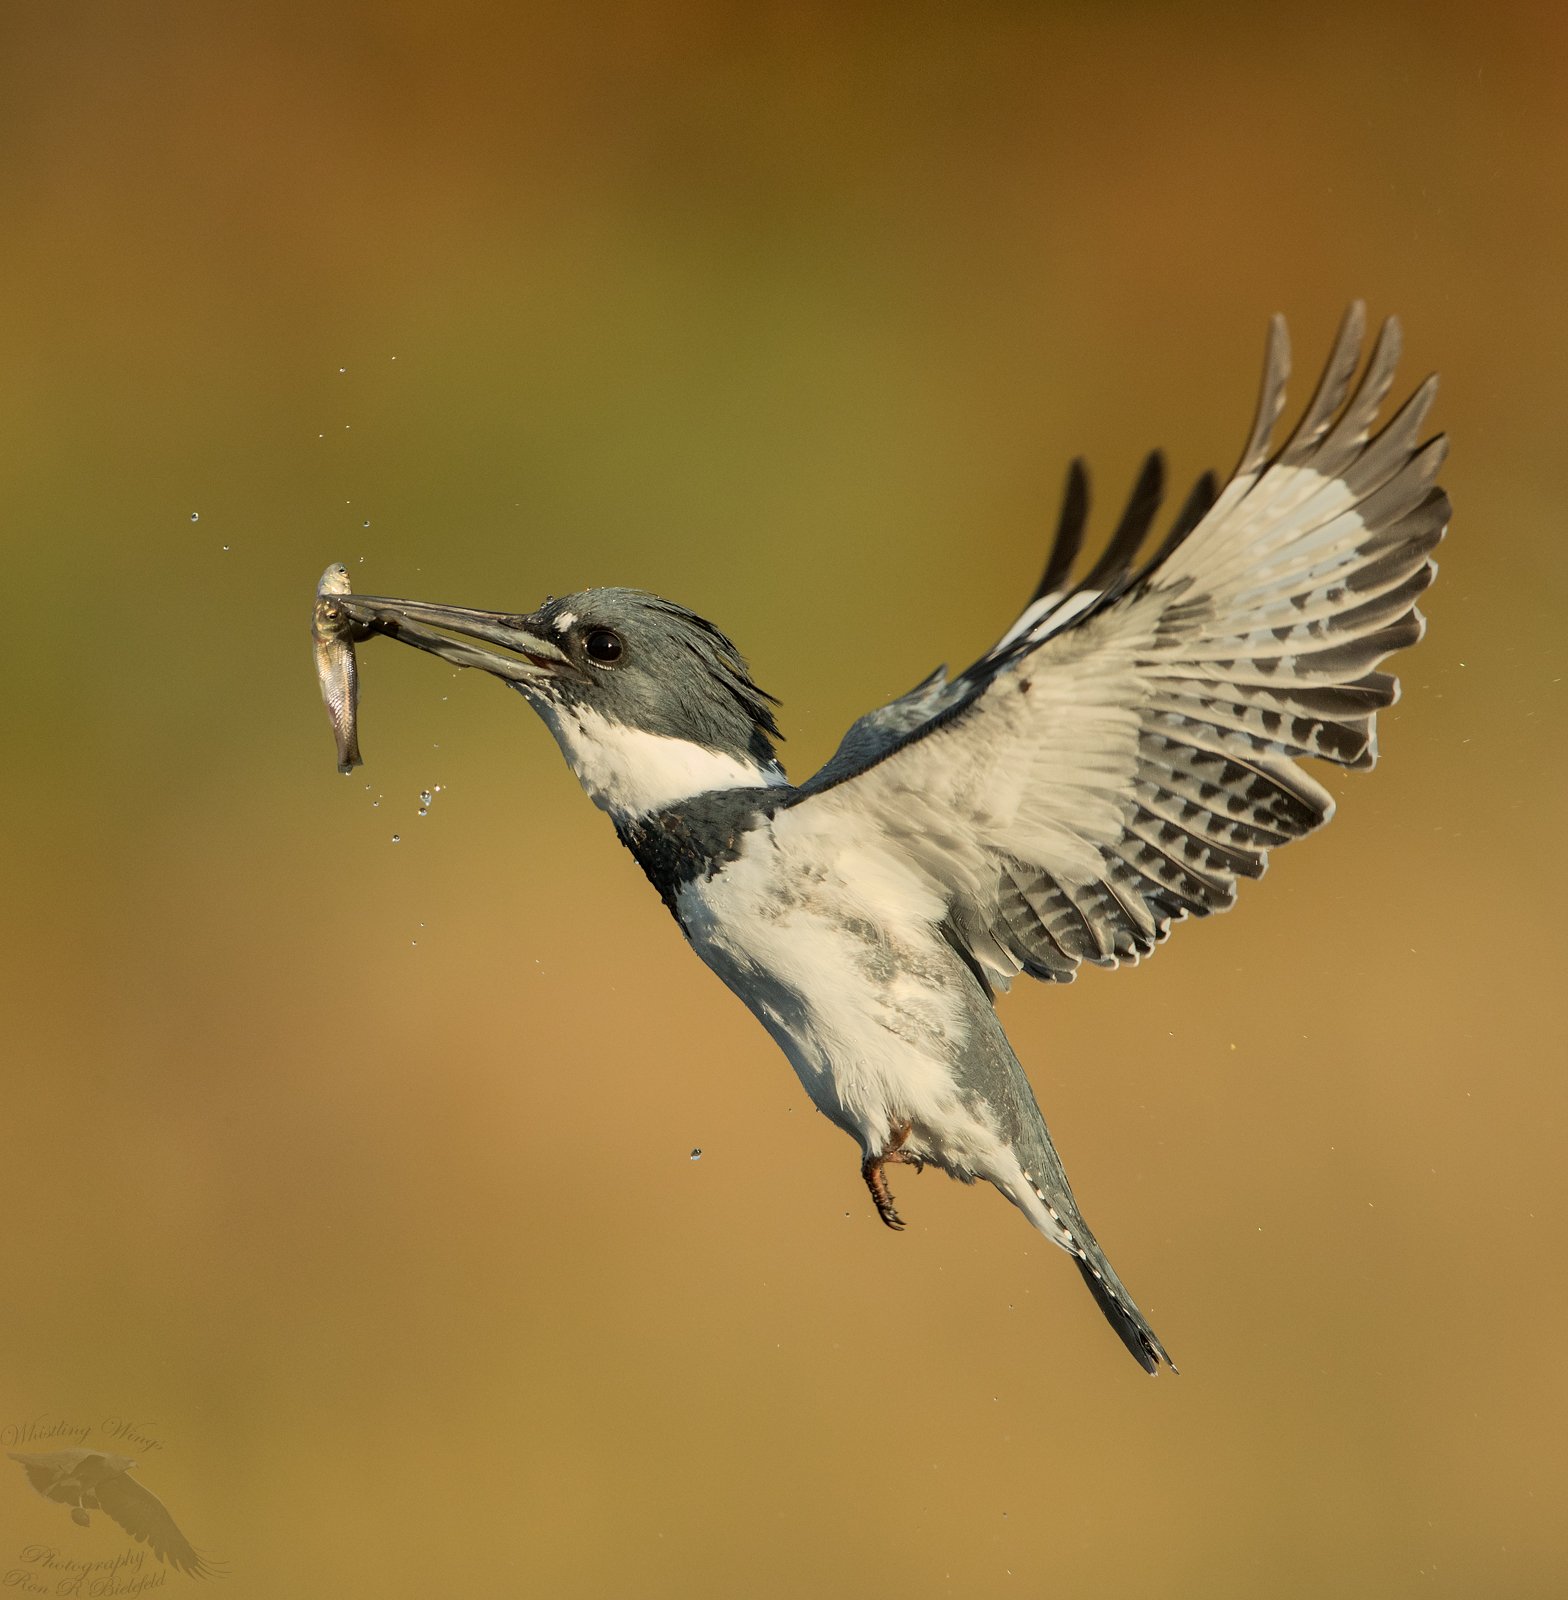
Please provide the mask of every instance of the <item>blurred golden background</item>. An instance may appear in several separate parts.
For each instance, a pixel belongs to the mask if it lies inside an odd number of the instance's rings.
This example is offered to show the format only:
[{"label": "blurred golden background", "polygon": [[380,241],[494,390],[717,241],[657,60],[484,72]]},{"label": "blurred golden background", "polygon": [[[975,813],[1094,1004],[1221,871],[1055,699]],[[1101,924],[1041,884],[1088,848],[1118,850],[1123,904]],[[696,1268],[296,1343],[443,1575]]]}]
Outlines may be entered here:
[{"label": "blurred golden background", "polygon": [[[0,20],[7,822],[0,1444],[22,1449],[29,1427],[137,1425],[139,1474],[242,1597],[497,1593],[557,1596],[1550,1596],[1568,1589],[1563,992],[1563,412],[1568,353],[1568,23],[1560,7],[1149,5],[205,5],[12,6]],[[493,683],[374,643],[362,653],[364,771],[341,779],[308,661],[308,598],[329,559],[365,590],[508,608],[596,582],[653,587],[717,620],[781,699],[792,772],[807,775],[857,712],[992,641],[1034,583],[1068,458],[1089,456],[1103,538],[1143,450],[1164,444],[1179,482],[1235,461],[1251,413],[1268,313],[1290,315],[1301,405],[1345,302],[1405,318],[1404,390],[1438,367],[1456,519],[1375,775],[1331,778],[1340,818],[1141,970],[1016,991],[1003,1008],[1092,1223],[1184,1373],[1142,1379],[1069,1268],[993,1195],[904,1175],[902,1238],[874,1222],[850,1143],[814,1114],[769,1039],[699,964],[527,709]],[[0,1573],[35,1541],[97,1559],[127,1547],[112,1523],[79,1530],[0,1459]]]}]

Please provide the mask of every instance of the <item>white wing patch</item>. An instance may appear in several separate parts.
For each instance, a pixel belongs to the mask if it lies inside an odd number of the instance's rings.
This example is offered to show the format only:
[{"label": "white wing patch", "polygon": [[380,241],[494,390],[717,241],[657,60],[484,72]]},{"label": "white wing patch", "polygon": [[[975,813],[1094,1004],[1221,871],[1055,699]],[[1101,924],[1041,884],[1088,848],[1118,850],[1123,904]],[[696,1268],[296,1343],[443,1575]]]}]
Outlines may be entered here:
[{"label": "white wing patch", "polygon": [[1071,594],[1051,592],[1030,604],[994,648],[1000,650],[1027,636],[1038,642],[1068,625],[1102,598],[1102,590],[1084,589]]}]

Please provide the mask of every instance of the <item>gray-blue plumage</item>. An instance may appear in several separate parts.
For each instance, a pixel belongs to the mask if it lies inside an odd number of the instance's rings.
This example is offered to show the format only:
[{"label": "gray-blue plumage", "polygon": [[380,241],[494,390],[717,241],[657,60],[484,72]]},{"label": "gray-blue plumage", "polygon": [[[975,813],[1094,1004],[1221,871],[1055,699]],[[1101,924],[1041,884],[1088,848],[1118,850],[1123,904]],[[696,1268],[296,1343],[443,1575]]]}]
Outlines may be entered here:
[{"label": "gray-blue plumage", "polygon": [[1149,556],[1139,558],[1163,492],[1163,463],[1150,456],[1104,552],[1080,581],[1071,578],[1088,511],[1087,474],[1075,463],[1046,568],[1022,614],[991,650],[951,681],[940,668],[907,694],[859,719],[818,774],[791,787],[776,757],[773,708],[724,634],[681,606],[634,590],[588,589],[517,616],[371,597],[333,597],[352,622],[510,681],[550,726],[585,790],[607,813],[695,948],[779,1042],[816,1106],[860,1143],[863,1175],[884,1222],[901,1228],[883,1170],[901,1161],[993,1183],[1046,1238],[1070,1254],[1125,1345],[1150,1373],[1170,1359],[1102,1253],[1079,1210],[1027,1079],[1004,1035],[991,1001],[1018,973],[1067,982],[1084,962],[1110,967],[1148,955],[1178,921],[1229,907],[1239,878],[1261,876],[1269,850],[1319,826],[1333,811],[1329,795],[1295,763],[1306,755],[1361,769],[1375,760],[1374,716],[1398,691],[1377,663],[1421,635],[1416,599],[1430,582],[1449,507],[1434,481],[1444,442],[1417,443],[1433,387],[1430,379],[1375,437],[1370,433],[1398,361],[1398,325],[1386,322],[1353,394],[1365,320],[1359,305],[1346,316],[1322,381],[1296,430],[1270,453],[1289,363],[1282,321],[1271,329],[1262,396],[1242,461],[1222,489],[1206,474]]}]

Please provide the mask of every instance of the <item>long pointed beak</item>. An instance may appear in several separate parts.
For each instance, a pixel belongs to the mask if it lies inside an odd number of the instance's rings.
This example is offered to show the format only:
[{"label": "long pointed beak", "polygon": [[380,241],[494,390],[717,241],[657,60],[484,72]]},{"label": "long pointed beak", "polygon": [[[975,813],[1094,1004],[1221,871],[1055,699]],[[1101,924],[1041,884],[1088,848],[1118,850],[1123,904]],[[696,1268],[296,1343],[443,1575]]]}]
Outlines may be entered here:
[{"label": "long pointed beak", "polygon": [[[514,684],[533,686],[561,677],[587,682],[586,676],[529,615],[483,611],[388,597],[346,594],[332,597],[332,605],[355,624],[356,639],[379,633],[432,654],[459,667],[474,667]],[[462,640],[479,640],[498,649],[480,649]]]}]

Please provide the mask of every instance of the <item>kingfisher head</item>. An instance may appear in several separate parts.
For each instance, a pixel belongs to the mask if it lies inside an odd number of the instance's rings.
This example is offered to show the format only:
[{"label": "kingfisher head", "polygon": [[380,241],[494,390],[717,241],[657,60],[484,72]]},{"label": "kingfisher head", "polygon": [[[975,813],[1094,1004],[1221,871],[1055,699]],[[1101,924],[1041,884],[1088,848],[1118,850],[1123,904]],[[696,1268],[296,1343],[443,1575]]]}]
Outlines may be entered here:
[{"label": "kingfisher head", "polygon": [[529,614],[491,612],[373,596],[347,596],[335,600],[363,633],[380,632],[459,665],[477,667],[513,685],[548,724],[590,798],[622,822],[712,790],[780,784],[786,781],[772,742],[780,736],[771,707],[776,702],[753,682],[743,658],[725,634],[690,610],[644,591],[598,587],[549,601]]}]

